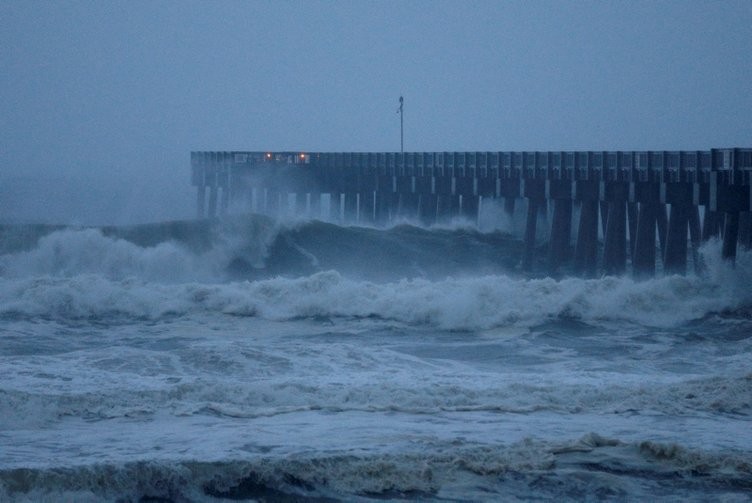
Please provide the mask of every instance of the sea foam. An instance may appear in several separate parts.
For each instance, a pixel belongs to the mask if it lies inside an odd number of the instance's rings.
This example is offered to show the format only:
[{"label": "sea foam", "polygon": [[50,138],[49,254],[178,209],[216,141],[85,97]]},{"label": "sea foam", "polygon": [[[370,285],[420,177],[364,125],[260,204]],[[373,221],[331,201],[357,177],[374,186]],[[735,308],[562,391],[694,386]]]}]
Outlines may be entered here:
[{"label": "sea foam", "polygon": [[[467,247],[480,238],[438,230],[421,233],[419,242],[410,228],[388,230],[386,238],[373,229],[369,234],[344,234],[333,225],[286,227],[257,227],[252,238],[226,233],[217,241],[221,243],[206,250],[193,250],[174,239],[143,247],[121,238],[109,237],[96,229],[58,231],[41,238],[34,249],[0,256],[0,313],[6,316],[36,316],[65,319],[150,320],[201,313],[215,313],[278,320],[302,318],[375,318],[452,330],[473,330],[507,326],[531,326],[562,318],[594,323],[613,320],[668,328],[718,312],[744,310],[751,306],[752,252],[740,252],[736,269],[720,258],[720,243],[709,242],[702,251],[706,271],[703,275],[665,276],[639,282],[628,277],[578,278],[524,278],[515,273],[485,274],[483,266],[477,274],[448,275],[441,279],[416,277],[381,282],[364,280],[335,269],[317,270],[318,258],[299,242],[309,243],[295,234],[306,231],[351,247],[340,254],[358,256],[356,245],[368,246],[368,237],[390,241],[408,234],[425,248],[417,253],[432,252],[436,240],[446,246],[459,237],[467,238]],[[263,270],[275,250],[281,254],[279,240],[285,241],[284,254],[292,250],[299,260],[309,264],[295,274],[256,280],[236,281],[226,271],[242,257],[249,268]]]}]

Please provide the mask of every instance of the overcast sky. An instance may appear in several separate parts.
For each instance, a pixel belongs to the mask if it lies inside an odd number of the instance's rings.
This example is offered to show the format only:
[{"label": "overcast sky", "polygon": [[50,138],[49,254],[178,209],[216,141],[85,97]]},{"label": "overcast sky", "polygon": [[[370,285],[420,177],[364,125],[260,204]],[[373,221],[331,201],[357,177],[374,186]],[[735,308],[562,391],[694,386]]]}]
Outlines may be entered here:
[{"label": "overcast sky", "polygon": [[453,150],[686,149],[752,145],[752,1],[404,1],[400,2],[332,1],[62,1],[0,0],[0,220],[29,220],[89,223],[145,221],[193,216],[188,160],[190,150],[398,151],[399,145],[398,97],[405,96],[405,149],[414,151]]}]

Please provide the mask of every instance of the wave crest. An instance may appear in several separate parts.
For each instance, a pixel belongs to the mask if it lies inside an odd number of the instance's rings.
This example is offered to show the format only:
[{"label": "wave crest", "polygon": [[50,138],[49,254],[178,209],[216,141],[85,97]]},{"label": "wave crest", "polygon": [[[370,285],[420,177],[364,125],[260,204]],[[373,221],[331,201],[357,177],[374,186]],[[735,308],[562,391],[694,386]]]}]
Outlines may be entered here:
[{"label": "wave crest", "polygon": [[718,312],[747,313],[752,305],[752,252],[740,252],[735,269],[720,259],[720,243],[710,242],[702,251],[707,270],[703,276],[667,276],[639,282],[626,277],[583,279],[524,278],[511,270],[517,244],[500,233],[484,234],[466,228],[425,230],[403,225],[385,230],[341,227],[317,221],[280,225],[260,217],[231,221],[220,224],[199,223],[118,229],[57,230],[39,239],[31,249],[0,256],[0,315],[27,316],[110,322],[183,316],[198,313],[218,313],[278,320],[302,318],[375,318],[451,330],[473,330],[512,325],[529,326],[557,319],[577,319],[587,323],[614,320],[668,328]]}]

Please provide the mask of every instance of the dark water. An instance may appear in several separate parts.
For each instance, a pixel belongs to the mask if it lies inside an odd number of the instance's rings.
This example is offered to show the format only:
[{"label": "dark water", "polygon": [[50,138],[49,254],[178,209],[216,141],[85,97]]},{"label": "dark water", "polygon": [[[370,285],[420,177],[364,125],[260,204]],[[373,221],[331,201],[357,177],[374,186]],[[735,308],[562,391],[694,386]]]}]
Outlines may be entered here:
[{"label": "dark water", "polygon": [[278,223],[263,217],[239,217],[220,222],[172,222],[124,228],[75,228],[40,226],[0,226],[0,501],[342,501],[423,500],[427,501],[614,500],[748,501],[752,488],[752,255],[742,251],[735,269],[721,262],[718,242],[703,249],[704,276],[668,276],[642,282],[610,277],[589,280],[527,276],[517,268],[522,243],[506,232],[482,232],[461,226],[426,229],[408,225],[377,229],[313,222]]}]

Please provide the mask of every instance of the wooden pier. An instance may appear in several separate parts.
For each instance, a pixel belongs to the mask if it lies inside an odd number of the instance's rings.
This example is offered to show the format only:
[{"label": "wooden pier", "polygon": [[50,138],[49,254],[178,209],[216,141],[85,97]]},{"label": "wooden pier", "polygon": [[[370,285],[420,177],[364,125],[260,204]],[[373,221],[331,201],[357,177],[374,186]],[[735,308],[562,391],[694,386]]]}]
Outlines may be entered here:
[{"label": "wooden pier", "polygon": [[714,238],[723,239],[723,257],[735,261],[738,246],[752,246],[752,149],[730,148],[698,151],[467,152],[381,153],[258,152],[191,152],[192,182],[197,188],[198,218],[214,217],[234,209],[273,214],[297,214],[346,222],[382,225],[401,218],[414,219],[428,225],[460,215],[477,222],[479,208],[490,200],[499,201],[510,218],[523,207],[526,214],[522,268],[531,269],[543,243],[535,243],[539,225],[547,226],[547,267],[552,274],[569,262],[580,275],[624,274],[629,264],[635,277],[654,276],[659,257],[665,273],[686,273],[689,253],[694,256],[693,265],[698,268],[697,251],[701,242]]}]

